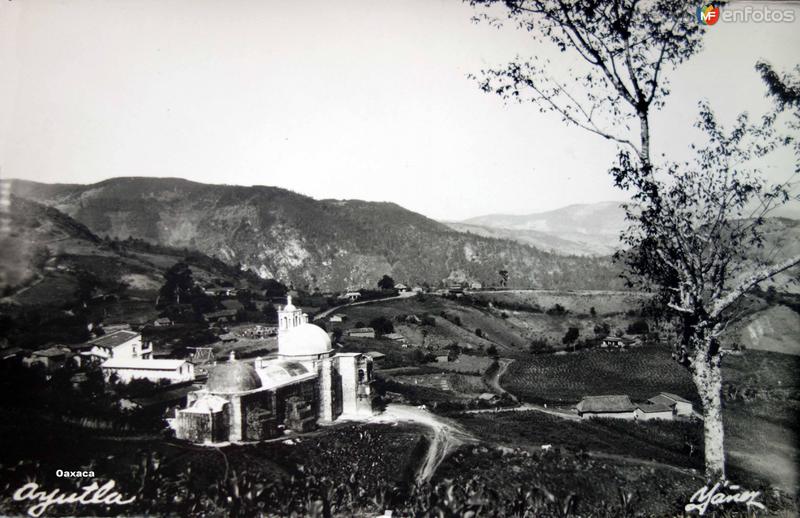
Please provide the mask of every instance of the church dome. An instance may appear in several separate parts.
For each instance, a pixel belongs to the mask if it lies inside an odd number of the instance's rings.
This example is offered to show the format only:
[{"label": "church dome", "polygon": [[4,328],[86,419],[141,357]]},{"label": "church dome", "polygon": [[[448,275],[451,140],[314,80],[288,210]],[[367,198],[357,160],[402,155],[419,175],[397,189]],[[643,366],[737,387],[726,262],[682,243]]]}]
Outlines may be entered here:
[{"label": "church dome", "polygon": [[234,360],[216,366],[210,370],[206,387],[207,390],[212,393],[216,392],[221,393],[243,392],[257,389],[262,387],[262,382],[255,369],[251,364]]},{"label": "church dome", "polygon": [[294,328],[287,332],[279,338],[279,354],[283,356],[305,356],[325,354],[331,352],[331,341],[327,333],[322,329],[314,324],[304,323]]}]

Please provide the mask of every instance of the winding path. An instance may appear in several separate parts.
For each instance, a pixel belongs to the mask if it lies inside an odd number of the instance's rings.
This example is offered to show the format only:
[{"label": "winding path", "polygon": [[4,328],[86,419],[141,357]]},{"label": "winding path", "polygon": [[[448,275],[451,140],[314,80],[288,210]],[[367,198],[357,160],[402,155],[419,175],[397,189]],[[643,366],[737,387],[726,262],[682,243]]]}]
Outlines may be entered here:
[{"label": "winding path", "polygon": [[408,291],[400,293],[396,296],[348,303],[333,307],[325,310],[313,316],[312,321],[320,320],[337,311],[347,307],[367,304],[392,300],[396,300],[416,296],[415,292]]},{"label": "winding path", "polygon": [[433,434],[429,448],[417,473],[417,482],[423,482],[430,480],[438,467],[447,456],[460,445],[472,442],[477,442],[477,439],[462,429],[456,423],[421,408],[406,405],[390,404],[383,413],[370,420],[374,422],[408,422],[417,423],[430,428]]}]

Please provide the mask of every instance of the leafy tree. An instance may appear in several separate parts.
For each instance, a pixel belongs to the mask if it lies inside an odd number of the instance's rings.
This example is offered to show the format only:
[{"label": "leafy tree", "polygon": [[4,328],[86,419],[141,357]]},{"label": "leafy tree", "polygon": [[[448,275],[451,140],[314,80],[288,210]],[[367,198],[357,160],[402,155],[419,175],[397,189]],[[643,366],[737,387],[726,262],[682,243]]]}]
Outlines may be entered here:
[{"label": "leafy tree", "polygon": [[593,305],[590,309],[590,313],[591,317],[596,317],[597,315],[596,309]]},{"label": "leafy tree", "polygon": [[370,325],[375,331],[378,336],[379,336],[395,332],[391,320],[384,316],[380,316],[375,318],[370,321]]},{"label": "leafy tree", "polygon": [[565,335],[562,339],[562,343],[568,345],[574,344],[577,340],[579,336],[579,329],[576,327],[569,327]]},{"label": "leafy tree", "polygon": [[286,296],[288,290],[286,286],[278,281],[274,279],[268,279],[263,281],[264,293],[265,296],[270,298],[275,297],[281,298]]},{"label": "leafy tree", "polygon": [[380,289],[385,290],[390,290],[394,289],[395,285],[395,281],[391,277],[387,275],[383,275],[383,277],[378,281],[377,285]]},{"label": "leafy tree", "polygon": [[493,344],[486,349],[486,353],[489,357],[496,358],[499,356],[497,346]]},{"label": "leafy tree", "polygon": [[503,287],[506,287],[508,282],[509,277],[509,273],[508,270],[503,269],[498,271],[498,275],[499,275],[501,280],[499,284]]},{"label": "leafy tree", "polygon": [[[702,32],[696,20],[686,14],[693,12],[697,4],[684,0],[661,0],[646,3],[633,0],[602,2],[595,0],[469,0],[473,6],[504,6],[504,15],[497,15],[498,9],[483,9],[476,17],[500,27],[507,20],[528,33],[534,41],[554,44],[570,58],[575,58],[583,66],[570,68],[560,77],[546,60],[536,55],[516,58],[505,66],[485,70],[476,78],[484,91],[497,94],[508,100],[534,103],[541,111],[555,113],[568,123],[615,142],[636,154],[644,164],[650,164],[650,118],[652,110],[662,106],[669,89],[665,74],[698,52],[702,45]],[[638,140],[630,127],[638,127]]]},{"label": "leafy tree", "polygon": [[461,354],[462,350],[458,343],[454,342],[448,346],[448,362],[452,362],[457,360]]},{"label": "leafy tree", "polygon": [[159,291],[159,300],[161,304],[172,303],[181,303],[181,296],[185,296],[189,294],[194,287],[191,269],[186,263],[181,261],[175,264],[167,270],[164,274],[165,281]]},{"label": "leafy tree", "polygon": [[649,327],[646,321],[640,319],[635,321],[629,325],[626,331],[629,334],[640,335],[649,333]]},{"label": "leafy tree", "polygon": [[754,125],[745,114],[741,115],[728,133],[717,122],[708,104],[701,101],[699,126],[706,134],[707,144],[699,148],[694,159],[683,164],[668,164],[655,170],[662,177],[658,179],[622,154],[619,165],[612,170],[618,186],[634,191],[634,203],[625,208],[632,225],[622,236],[631,249],[620,256],[642,281],[630,280],[635,284],[655,286],[664,309],[679,328],[679,340],[675,345],[674,357],[691,372],[703,404],[704,416],[706,468],[708,476],[724,476],[724,459],[721,396],[722,381],[720,364],[723,354],[720,341],[721,334],[737,316],[737,303],[751,288],[800,262],[798,255],[776,259],[773,253],[764,253],[763,225],[769,212],[790,198],[786,185],[767,186],[753,163],[788,140],[775,134],[772,117]]},{"label": "leafy tree", "polygon": [[476,328],[475,331],[475,335],[480,338],[484,337],[483,336],[483,333],[481,329],[480,328]]},{"label": "leafy tree", "polygon": [[[484,71],[480,84],[485,91],[497,93],[505,98],[533,102],[543,111],[555,112],[568,122],[618,144],[620,151],[618,163],[611,171],[617,186],[632,193],[634,203],[625,208],[631,226],[622,239],[631,249],[622,258],[636,277],[629,281],[654,287],[665,312],[679,323],[680,331],[675,357],[690,370],[703,403],[706,477],[710,479],[725,478],[721,404],[720,333],[734,317],[734,305],[755,285],[800,262],[800,256],[769,262],[746,257],[745,252],[763,246],[761,227],[768,212],[789,197],[786,186],[765,187],[752,161],[789,140],[777,138],[770,131],[778,113],[766,118],[762,125],[751,125],[746,116],[739,116],[732,132],[726,134],[718,125],[708,104],[700,104],[700,125],[709,140],[692,163],[653,165],[651,150],[651,113],[662,106],[669,89],[664,74],[698,52],[702,46],[700,24],[685,14],[695,8],[689,1],[663,0],[645,3],[629,0],[602,3],[591,0],[471,0],[472,5],[504,4],[509,18],[538,40],[547,40],[582,60],[583,68],[569,68],[565,79],[553,76],[555,69],[535,59],[518,59],[504,68]],[[776,112],[798,109],[798,79],[776,73],[767,63],[757,66],[777,104]],[[482,14],[487,21],[501,23],[492,14]],[[798,130],[797,112],[789,126]],[[800,156],[800,148],[795,141],[795,154]]]},{"label": "leafy tree", "polygon": [[606,322],[602,322],[594,326],[594,333],[597,338],[604,338],[608,336],[611,332],[610,325]]}]

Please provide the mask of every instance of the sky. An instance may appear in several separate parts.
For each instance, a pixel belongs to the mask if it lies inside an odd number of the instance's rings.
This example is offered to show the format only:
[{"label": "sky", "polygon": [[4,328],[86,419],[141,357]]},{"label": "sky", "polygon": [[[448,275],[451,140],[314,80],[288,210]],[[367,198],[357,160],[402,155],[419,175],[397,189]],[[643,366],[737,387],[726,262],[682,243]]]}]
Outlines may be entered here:
[{"label": "sky", "polygon": [[[606,172],[616,153],[612,144],[527,105],[505,104],[499,97],[483,93],[468,74],[532,53],[564,62],[566,55],[533,42],[524,31],[472,23],[473,8],[457,0],[268,1],[240,0],[2,0],[0,12],[0,176],[45,182],[92,183],[116,176],[179,177],[205,183],[278,186],[318,198],[390,201],[438,220],[458,220],[490,213],[531,214],[572,204],[624,199]],[[752,66],[763,57],[785,72],[798,63],[800,10],[794,23],[718,23],[707,28],[705,50],[671,74],[672,91],[666,107],[653,117],[654,152],[681,156],[695,136],[690,130],[698,100],[707,98],[724,122],[745,109],[757,115],[769,107],[763,84]],[[790,157],[784,156],[768,166],[767,176],[772,181],[786,180]]]}]

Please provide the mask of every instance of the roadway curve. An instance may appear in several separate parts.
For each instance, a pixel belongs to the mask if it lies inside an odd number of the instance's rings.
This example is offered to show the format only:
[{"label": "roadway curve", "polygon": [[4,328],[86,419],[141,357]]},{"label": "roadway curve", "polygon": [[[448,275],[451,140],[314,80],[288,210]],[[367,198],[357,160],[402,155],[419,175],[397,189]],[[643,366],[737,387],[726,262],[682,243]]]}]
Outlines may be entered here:
[{"label": "roadway curve", "polygon": [[312,321],[320,320],[337,311],[347,307],[367,304],[412,297],[417,294],[414,292],[408,291],[400,293],[396,296],[369,300],[349,303],[333,307],[323,311],[313,316]]},{"label": "roadway curve", "polygon": [[455,423],[447,419],[432,413],[422,408],[407,405],[389,404],[383,413],[373,418],[371,422],[410,422],[420,424],[429,428],[432,432],[430,445],[416,476],[418,482],[425,482],[430,480],[439,466],[446,457],[460,445],[471,442],[478,442],[475,438],[463,430]]}]

